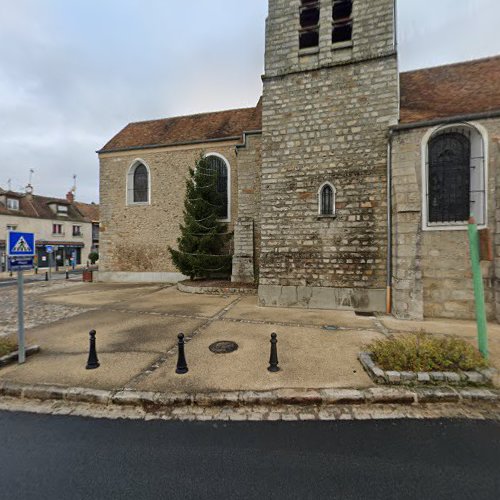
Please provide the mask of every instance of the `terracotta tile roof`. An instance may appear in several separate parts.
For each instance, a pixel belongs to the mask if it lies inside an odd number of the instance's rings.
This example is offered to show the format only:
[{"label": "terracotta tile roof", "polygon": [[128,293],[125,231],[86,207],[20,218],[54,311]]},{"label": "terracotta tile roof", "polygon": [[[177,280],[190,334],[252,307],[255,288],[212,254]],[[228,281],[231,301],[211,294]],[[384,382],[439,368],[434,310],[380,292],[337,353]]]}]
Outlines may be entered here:
[{"label": "terracotta tile roof", "polygon": [[256,107],[200,114],[133,123],[129,124],[109,141],[99,152],[122,150],[145,147],[167,146],[237,137],[242,136],[245,131],[261,130],[262,114],[261,100]]},{"label": "terracotta tile roof", "polygon": [[99,205],[93,203],[89,204],[78,202],[73,202],[79,212],[83,215],[83,217],[89,221],[94,222],[99,222]]},{"label": "terracotta tile roof", "polygon": [[[66,220],[81,222],[90,222],[98,220],[99,206],[94,204],[88,204],[77,202],[69,203],[67,199],[54,198],[37,195],[28,195],[21,193],[4,190],[0,188],[0,215],[7,215],[45,219]],[[2,200],[3,196],[19,198],[19,210],[14,210],[8,209],[6,205]],[[50,205],[54,203],[68,206],[68,215],[64,216],[54,213]]]},{"label": "terracotta tile roof", "polygon": [[500,111],[500,56],[409,72],[400,74],[401,94],[401,113],[400,122],[405,123],[493,111]]}]

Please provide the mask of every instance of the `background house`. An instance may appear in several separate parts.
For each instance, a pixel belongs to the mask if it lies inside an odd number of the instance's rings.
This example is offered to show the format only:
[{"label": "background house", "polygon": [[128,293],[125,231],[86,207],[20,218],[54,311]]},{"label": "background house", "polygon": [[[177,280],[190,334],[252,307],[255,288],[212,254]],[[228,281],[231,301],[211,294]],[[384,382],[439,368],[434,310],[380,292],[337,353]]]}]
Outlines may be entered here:
[{"label": "background house", "polygon": [[99,205],[75,202],[73,193],[69,192],[64,199],[48,197],[32,194],[31,189],[24,193],[0,190],[0,262],[3,270],[7,270],[6,244],[7,234],[10,230],[35,233],[36,241],[36,263],[41,269],[49,266],[49,257],[46,251],[46,246],[51,244],[54,248],[53,262],[59,266],[85,264],[92,248],[98,248],[98,240],[94,239],[93,226],[98,225],[99,213]]}]

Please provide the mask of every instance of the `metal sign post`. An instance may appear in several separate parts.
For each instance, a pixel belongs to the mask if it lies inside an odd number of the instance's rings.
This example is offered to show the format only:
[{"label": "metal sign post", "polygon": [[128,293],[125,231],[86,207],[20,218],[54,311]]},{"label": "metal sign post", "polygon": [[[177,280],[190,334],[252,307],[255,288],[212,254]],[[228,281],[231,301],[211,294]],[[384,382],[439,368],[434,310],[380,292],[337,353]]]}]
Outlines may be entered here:
[{"label": "metal sign post", "polygon": [[10,269],[17,272],[18,294],[18,361],[20,364],[24,363],[26,358],[24,322],[24,270],[33,268],[33,264],[35,252],[35,237],[34,233],[24,233],[9,231],[7,241],[7,254],[9,258],[10,265]]},{"label": "metal sign post", "polygon": [[470,254],[472,269],[476,311],[476,317],[478,336],[478,347],[485,359],[489,358],[488,336],[484,294],[484,287],[480,263],[480,249],[479,236],[476,221],[472,216],[469,220],[468,230],[470,246]]},{"label": "metal sign post", "polygon": [[20,269],[17,273],[18,293],[18,360],[19,364],[24,363],[26,358],[25,353],[25,342],[24,319],[24,271]]},{"label": "metal sign post", "polygon": [[46,245],[45,250],[46,248],[46,252],[48,255],[48,277],[49,281],[51,280],[52,262],[53,246],[51,245]]}]

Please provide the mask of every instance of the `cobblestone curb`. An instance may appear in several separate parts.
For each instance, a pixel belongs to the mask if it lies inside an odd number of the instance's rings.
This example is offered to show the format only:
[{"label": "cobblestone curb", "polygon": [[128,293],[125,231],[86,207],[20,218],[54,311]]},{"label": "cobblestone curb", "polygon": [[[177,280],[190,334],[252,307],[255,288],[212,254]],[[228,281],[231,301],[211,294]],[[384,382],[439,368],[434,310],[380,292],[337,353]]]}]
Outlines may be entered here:
[{"label": "cobblestone curb", "polygon": [[95,403],[104,405],[135,406],[153,410],[175,407],[215,407],[220,406],[229,407],[258,406],[271,407],[285,405],[300,406],[365,405],[383,404],[414,405],[426,403],[481,402],[500,404],[500,391],[483,388],[427,387],[423,388],[379,387],[365,389],[284,389],[265,391],[246,391],[199,393],[168,393],[121,390],[112,391],[82,388],[69,388],[60,386],[40,385],[26,385],[0,380],[0,395],[26,399],[49,400],[65,400],[75,402]]},{"label": "cobblestone curb", "polygon": [[239,287],[208,287],[196,286],[182,282],[178,282],[177,285],[178,290],[182,292],[196,294],[228,295],[230,294],[247,295],[257,295],[257,288]]},{"label": "cobblestone curb", "polygon": [[[0,357],[0,368],[9,364],[16,362],[18,359],[18,351],[15,351],[11,353],[4,356]],[[30,346],[25,349],[25,353],[26,357],[34,354],[39,352],[41,348],[37,345],[33,345],[35,346]]]},{"label": "cobblestone curb", "polygon": [[398,385],[411,385],[415,384],[422,385],[441,385],[474,386],[490,385],[496,372],[493,368],[461,372],[423,372],[401,371],[384,371],[374,363],[371,353],[362,352],[357,356],[364,369],[373,381],[379,384]]}]

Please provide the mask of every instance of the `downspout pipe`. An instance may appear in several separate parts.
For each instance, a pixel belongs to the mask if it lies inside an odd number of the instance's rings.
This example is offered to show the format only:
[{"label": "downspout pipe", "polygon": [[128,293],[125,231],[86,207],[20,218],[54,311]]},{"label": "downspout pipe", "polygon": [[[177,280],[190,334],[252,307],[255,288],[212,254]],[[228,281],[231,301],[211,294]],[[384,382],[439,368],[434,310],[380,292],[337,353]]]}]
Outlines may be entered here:
[{"label": "downspout pipe", "polygon": [[390,129],[388,136],[387,168],[387,272],[386,295],[386,313],[391,315],[392,309],[392,282],[393,268],[392,249],[393,245],[392,224],[392,211],[393,207],[392,188],[392,153],[393,131]]}]

